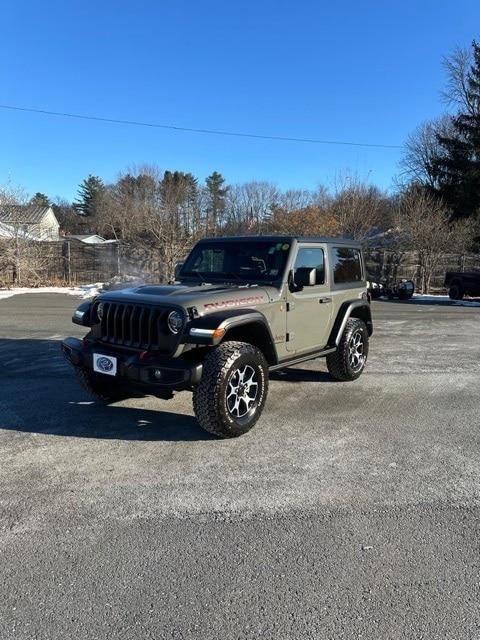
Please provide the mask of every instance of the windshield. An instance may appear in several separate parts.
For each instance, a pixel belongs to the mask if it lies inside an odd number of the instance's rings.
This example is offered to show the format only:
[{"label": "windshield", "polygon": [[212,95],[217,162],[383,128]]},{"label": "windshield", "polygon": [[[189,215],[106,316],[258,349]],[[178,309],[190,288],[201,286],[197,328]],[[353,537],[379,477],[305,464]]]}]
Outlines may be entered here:
[{"label": "windshield", "polygon": [[255,281],[262,281],[269,282],[279,280],[284,272],[290,247],[290,242],[284,240],[278,241],[240,241],[216,242],[201,242],[193,248],[181,270],[180,277],[194,277],[204,280],[220,280],[227,281],[238,280],[246,282]]}]

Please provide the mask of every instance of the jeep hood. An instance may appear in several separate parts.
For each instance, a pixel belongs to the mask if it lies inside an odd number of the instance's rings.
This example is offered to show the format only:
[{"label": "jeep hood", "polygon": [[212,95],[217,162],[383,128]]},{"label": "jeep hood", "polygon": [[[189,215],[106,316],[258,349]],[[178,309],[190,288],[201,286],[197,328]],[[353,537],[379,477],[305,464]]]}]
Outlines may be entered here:
[{"label": "jeep hood", "polygon": [[200,316],[206,313],[237,307],[244,307],[255,306],[268,303],[280,298],[280,290],[271,286],[219,284],[213,284],[188,285],[184,284],[164,285],[147,285],[131,288],[106,292],[100,295],[97,300],[117,302],[127,304],[140,304],[168,306],[179,306],[183,308],[196,307]]}]

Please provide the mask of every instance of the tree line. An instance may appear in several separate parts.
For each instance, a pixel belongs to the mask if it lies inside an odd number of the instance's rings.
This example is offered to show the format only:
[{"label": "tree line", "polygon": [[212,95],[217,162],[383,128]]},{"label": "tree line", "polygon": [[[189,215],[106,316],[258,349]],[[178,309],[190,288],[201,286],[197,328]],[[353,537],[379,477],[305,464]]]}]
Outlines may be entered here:
[{"label": "tree line", "polygon": [[98,176],[89,176],[80,186],[77,199],[70,208],[58,212],[64,227],[77,232],[95,232],[130,245],[140,245],[157,250],[170,275],[175,263],[182,258],[189,247],[197,238],[230,234],[289,233],[304,235],[341,235],[363,240],[374,230],[388,227],[392,214],[392,200],[376,187],[349,176],[341,178],[330,192],[322,187],[315,190],[280,190],[274,183],[259,181],[228,185],[221,174],[215,171],[201,183],[192,174],[179,171],[161,171],[154,165],[122,173],[114,183],[106,185]]}]

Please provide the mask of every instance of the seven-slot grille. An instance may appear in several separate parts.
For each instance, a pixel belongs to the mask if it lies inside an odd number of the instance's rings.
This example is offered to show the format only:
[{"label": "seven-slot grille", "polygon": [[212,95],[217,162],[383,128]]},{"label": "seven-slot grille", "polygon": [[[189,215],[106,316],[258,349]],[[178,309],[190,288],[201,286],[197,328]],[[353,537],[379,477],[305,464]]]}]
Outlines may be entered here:
[{"label": "seven-slot grille", "polygon": [[111,344],[147,350],[151,349],[170,350],[178,338],[169,332],[167,326],[167,316],[173,310],[170,308],[152,307],[129,303],[111,302],[103,302],[103,316],[100,322],[101,341]]}]

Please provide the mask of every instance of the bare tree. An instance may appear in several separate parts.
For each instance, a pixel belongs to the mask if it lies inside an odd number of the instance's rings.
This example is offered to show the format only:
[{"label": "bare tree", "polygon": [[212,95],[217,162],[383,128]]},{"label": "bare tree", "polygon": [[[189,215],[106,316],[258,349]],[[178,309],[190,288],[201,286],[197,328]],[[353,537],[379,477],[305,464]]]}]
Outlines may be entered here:
[{"label": "bare tree", "polygon": [[10,179],[4,184],[0,186],[0,207],[3,207],[13,205],[22,205],[28,203],[28,195],[24,189],[20,185],[14,184]]},{"label": "bare tree", "polygon": [[376,187],[365,183],[354,177],[347,177],[339,180],[335,186],[335,190],[328,210],[337,222],[340,234],[358,240],[363,240],[375,229],[386,222],[388,211],[388,201],[385,195]]},{"label": "bare tree", "polygon": [[311,235],[338,236],[340,232],[338,221],[327,210],[314,206],[311,206],[300,209],[294,210],[288,210],[281,208],[275,208],[271,219],[269,222],[269,230],[275,233],[299,235]]},{"label": "bare tree", "polygon": [[316,188],[311,194],[312,198],[312,205],[319,207],[325,210],[329,205],[331,203],[332,197],[328,189],[323,185],[319,184]]},{"label": "bare tree", "polygon": [[478,115],[478,105],[472,102],[472,95],[469,89],[468,77],[473,60],[472,48],[463,48],[457,47],[451,54],[443,58],[443,65],[447,75],[447,84],[441,95],[448,106],[454,106],[460,111],[474,116]]},{"label": "bare tree", "polygon": [[446,153],[439,141],[439,136],[448,137],[452,134],[452,118],[448,114],[437,119],[421,123],[413,133],[409,135],[405,144],[405,152],[400,164],[402,170],[401,179],[409,183],[414,182],[436,190],[439,185],[438,160]]},{"label": "bare tree", "polygon": [[[441,187],[442,172],[441,170],[447,151],[444,144],[445,140],[458,138],[460,134],[454,124],[456,119],[450,114],[446,114],[436,119],[422,123],[407,139],[403,157],[400,163],[401,170],[400,181],[400,187],[405,190],[411,182],[425,186],[434,191]],[[459,112],[468,114],[474,117],[478,116],[478,106],[473,100],[471,91],[469,87],[469,75],[473,61],[473,53],[472,48],[457,48],[450,54],[442,59],[447,78],[445,89],[441,93],[445,103]]]},{"label": "bare tree", "polygon": [[290,189],[283,192],[278,192],[277,195],[276,206],[286,211],[295,211],[307,208],[314,204],[314,194],[308,190],[298,190]]},{"label": "bare tree", "polygon": [[152,209],[156,209],[160,204],[160,197],[159,184],[163,174],[154,166],[140,166],[120,174],[116,182],[105,189],[98,196],[99,200],[95,206],[96,215],[95,220],[98,230],[109,237],[129,243],[134,242],[140,237],[145,225],[145,221]]},{"label": "bare tree", "polygon": [[475,250],[476,240],[480,233],[480,224],[478,218],[461,218],[453,225],[452,234],[452,250],[459,253],[461,269],[464,272],[467,255]]},{"label": "bare tree", "polygon": [[429,293],[432,278],[439,267],[444,253],[460,248],[460,244],[465,242],[465,228],[457,223],[451,224],[449,212],[441,200],[421,189],[411,188],[398,201],[397,218],[397,226],[399,233],[399,244],[418,253],[420,272],[420,289],[422,293]]},{"label": "bare tree", "polygon": [[224,230],[229,232],[234,231],[241,232],[258,230],[264,222],[268,219],[272,212],[272,209],[278,199],[279,193],[276,185],[268,182],[260,181],[252,181],[246,183],[234,185],[230,187],[227,197],[227,205],[226,214],[224,222]]},{"label": "bare tree", "polygon": [[270,182],[251,181],[233,187],[230,202],[229,200],[231,221],[238,224],[240,228],[247,229],[255,228],[269,217],[272,211],[272,207],[277,199],[278,193],[276,186]]}]

